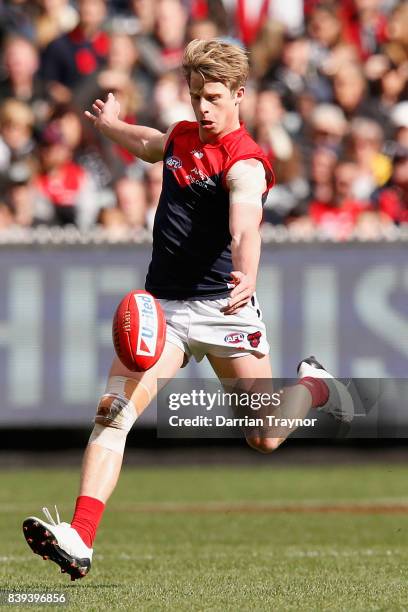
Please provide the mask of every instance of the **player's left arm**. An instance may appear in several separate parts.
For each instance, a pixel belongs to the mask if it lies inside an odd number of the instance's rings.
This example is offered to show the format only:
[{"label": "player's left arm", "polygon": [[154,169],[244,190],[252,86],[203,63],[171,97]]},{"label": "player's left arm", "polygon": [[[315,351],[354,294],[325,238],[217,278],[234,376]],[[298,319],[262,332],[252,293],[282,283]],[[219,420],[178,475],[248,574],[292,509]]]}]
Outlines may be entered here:
[{"label": "player's left arm", "polygon": [[253,159],[237,161],[227,173],[226,182],[229,189],[230,208],[229,213],[229,227],[232,240],[231,245],[233,269],[231,275],[236,287],[231,291],[229,304],[222,311],[227,315],[236,313],[248,303],[255,292],[261,245],[261,238],[259,229],[262,218],[262,195],[266,189],[266,181],[264,165],[259,160]]}]

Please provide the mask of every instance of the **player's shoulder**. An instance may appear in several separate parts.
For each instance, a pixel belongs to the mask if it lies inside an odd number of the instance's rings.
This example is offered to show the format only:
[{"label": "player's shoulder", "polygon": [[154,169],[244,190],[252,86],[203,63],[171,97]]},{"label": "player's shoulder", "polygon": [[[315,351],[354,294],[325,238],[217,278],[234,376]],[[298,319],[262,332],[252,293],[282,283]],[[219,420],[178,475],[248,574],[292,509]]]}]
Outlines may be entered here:
[{"label": "player's shoulder", "polygon": [[190,121],[184,120],[173,124],[170,129],[169,137],[173,138],[173,137],[188,133],[194,132],[198,132],[198,123],[195,121]]},{"label": "player's shoulder", "polygon": [[252,157],[257,158],[264,157],[264,154],[262,150],[246,129],[244,124],[241,124],[240,129],[230,134],[228,138],[223,141],[223,147],[228,156],[229,159],[232,163],[234,159],[250,158]]},{"label": "player's shoulder", "polygon": [[176,138],[186,136],[189,134],[196,132],[198,133],[198,122],[186,121],[183,120],[175,123],[170,126],[167,131],[165,135],[165,149],[168,145],[168,144]]},{"label": "player's shoulder", "polygon": [[259,159],[254,157],[250,157],[237,160],[230,166],[227,174],[227,178],[234,178],[252,176],[260,177],[265,176],[265,168],[263,162]]},{"label": "player's shoulder", "polygon": [[[266,181],[269,190],[273,186],[274,182],[274,176],[271,164],[264,152],[247,130],[244,123],[241,123],[240,129],[231,134],[229,138],[224,141],[224,149],[227,154],[227,160],[224,169],[224,176],[223,181],[226,186],[226,177],[230,170],[234,167],[246,174],[251,172],[260,178],[266,175]],[[246,161],[242,166],[237,164]]]}]

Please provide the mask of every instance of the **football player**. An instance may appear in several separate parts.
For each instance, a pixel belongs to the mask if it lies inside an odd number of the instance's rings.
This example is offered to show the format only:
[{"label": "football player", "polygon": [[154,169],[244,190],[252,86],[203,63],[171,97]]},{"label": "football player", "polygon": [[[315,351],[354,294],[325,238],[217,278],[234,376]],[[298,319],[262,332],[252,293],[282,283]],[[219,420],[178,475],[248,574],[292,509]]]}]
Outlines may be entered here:
[{"label": "football player", "polygon": [[[95,535],[106,503],[115,487],[120,473],[127,434],[137,418],[145,409],[158,391],[158,381],[169,380],[192,357],[199,361],[206,356],[219,379],[244,379],[251,393],[256,387],[256,380],[271,380],[272,376],[266,332],[255,291],[261,243],[259,230],[265,198],[274,181],[272,168],[267,158],[239,120],[239,110],[245,91],[244,87],[248,72],[248,57],[240,47],[218,40],[193,40],[185,49],[183,64],[196,121],[182,121],[170,127],[166,134],[152,128],[127,124],[119,118],[121,106],[111,92],[105,101],[97,99],[85,116],[102,134],[146,162],[154,163],[163,160],[163,180],[161,196],[154,223],[152,259],[148,270],[145,288],[159,300],[167,319],[167,339],[162,355],[152,369],[139,373],[130,371],[115,357],[111,368],[105,392],[98,405],[94,428],[84,455],[80,490],[71,524],[54,521],[46,508],[47,522],[32,516],[24,522],[24,534],[33,551],[55,562],[74,579],[83,577],[90,569]],[[286,389],[282,395],[281,413],[304,417],[312,407],[326,410],[341,420],[348,421],[352,419],[352,405],[346,388],[313,359],[309,358],[300,363],[298,383]],[[292,430],[288,428],[280,432],[250,430],[247,434],[248,444],[262,452],[270,452],[277,448]]]}]

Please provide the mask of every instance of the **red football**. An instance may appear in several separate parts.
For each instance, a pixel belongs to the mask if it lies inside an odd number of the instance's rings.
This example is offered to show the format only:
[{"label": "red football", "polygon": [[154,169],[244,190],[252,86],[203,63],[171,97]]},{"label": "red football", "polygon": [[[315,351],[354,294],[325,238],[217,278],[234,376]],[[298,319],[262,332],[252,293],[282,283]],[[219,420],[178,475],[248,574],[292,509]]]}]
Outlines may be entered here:
[{"label": "red football", "polygon": [[166,336],[166,320],[162,308],[156,299],[149,293],[143,290],[133,290],[124,297],[118,306],[113,319],[112,332],[113,342],[116,353],[121,362],[131,371],[144,371],[149,369],[157,362],[161,355],[164,347]]}]

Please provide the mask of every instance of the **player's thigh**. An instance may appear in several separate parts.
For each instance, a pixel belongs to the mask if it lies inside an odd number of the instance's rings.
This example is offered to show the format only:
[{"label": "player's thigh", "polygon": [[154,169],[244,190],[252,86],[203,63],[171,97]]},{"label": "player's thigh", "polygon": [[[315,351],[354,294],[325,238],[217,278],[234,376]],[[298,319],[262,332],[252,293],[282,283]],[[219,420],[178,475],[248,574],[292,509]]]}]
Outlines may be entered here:
[{"label": "player's thigh", "polygon": [[259,357],[252,353],[251,354],[239,357],[230,358],[208,355],[209,362],[219,379],[246,379],[250,380],[257,379],[272,379],[272,373],[269,355],[264,355]]},{"label": "player's thigh", "polygon": [[[239,379],[238,388],[246,393],[265,393],[270,394],[273,392],[272,381],[272,373],[269,355],[258,357],[254,354],[232,358],[222,358],[208,355],[208,358],[215,372],[220,379],[233,380]],[[243,427],[244,435],[249,445],[256,450],[263,453],[269,453],[276,449],[282,443],[283,439],[275,435],[274,432],[265,427],[249,428]],[[238,408],[239,416],[255,416],[251,413],[250,407]],[[271,414],[267,408],[265,414]]]},{"label": "player's thigh", "polygon": [[109,375],[109,377],[114,377],[118,376],[128,378],[132,380],[141,382],[143,386],[149,390],[151,399],[156,396],[158,390],[164,386],[167,380],[172,379],[183,364],[184,358],[184,353],[181,348],[170,342],[166,342],[161,356],[154,366],[145,372],[135,372],[128,369],[121,363],[117,356],[114,358]]}]

